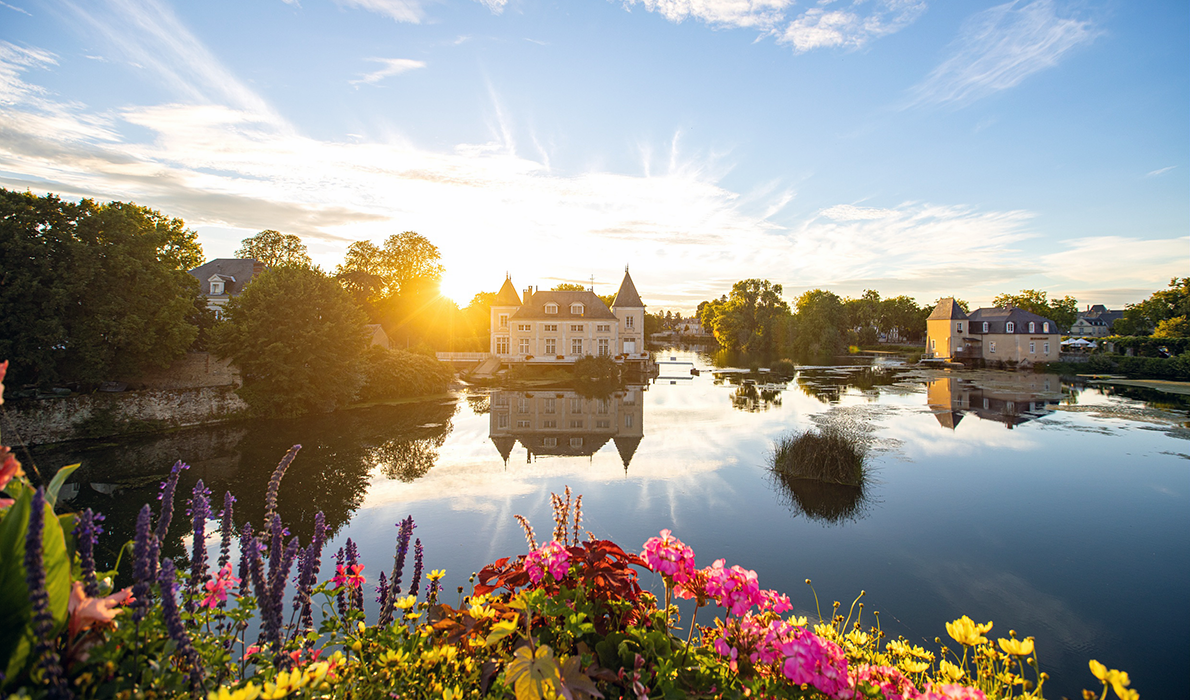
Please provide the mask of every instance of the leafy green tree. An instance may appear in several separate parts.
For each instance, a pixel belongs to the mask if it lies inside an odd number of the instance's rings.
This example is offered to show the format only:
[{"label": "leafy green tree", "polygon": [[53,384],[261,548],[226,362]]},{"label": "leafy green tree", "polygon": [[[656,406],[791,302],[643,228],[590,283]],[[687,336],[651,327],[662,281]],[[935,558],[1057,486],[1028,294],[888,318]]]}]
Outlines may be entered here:
[{"label": "leafy green tree", "polygon": [[1067,329],[1078,319],[1078,301],[1073,297],[1068,295],[1060,299],[1049,299],[1045,291],[1026,289],[1017,294],[1000,294],[994,298],[993,305],[1000,307],[1013,306],[1052,320],[1062,329]]},{"label": "leafy green tree", "polygon": [[244,384],[239,394],[261,415],[296,415],[315,411],[332,410],[353,400],[363,381],[363,356],[366,346],[366,317],[337,282],[317,269],[302,267],[274,267],[265,271],[224,307],[225,320],[215,327],[210,342],[213,353],[229,359],[240,369]]},{"label": "leafy green tree", "polygon": [[115,202],[101,205],[86,199],[76,204],[45,196],[0,190],[0,351],[0,355],[12,360],[13,384],[91,383],[135,375],[147,367],[166,367],[190,347],[199,330],[186,318],[193,314],[199,283],[185,271],[204,259],[194,233],[185,229],[183,221],[134,204]]},{"label": "leafy green tree", "polygon": [[837,295],[825,290],[815,289],[803,293],[796,302],[797,310],[793,329],[792,348],[799,354],[809,356],[823,356],[838,353],[846,347],[846,328],[847,314],[841,299]]},{"label": "leafy green tree", "polygon": [[856,299],[847,298],[842,301],[847,315],[847,326],[851,328],[864,328],[879,329],[881,325],[881,318],[883,309],[879,292],[872,290],[865,290],[862,296]]},{"label": "leafy green tree", "polygon": [[767,280],[747,279],[735,283],[729,295],[707,304],[702,310],[702,321],[705,327],[711,330],[720,344],[726,348],[756,353],[772,353],[778,349],[777,328],[783,318],[789,316],[789,306],[781,299],[782,287]]},{"label": "leafy green tree", "polygon": [[1172,279],[1167,289],[1156,291],[1150,298],[1136,304],[1130,304],[1126,306],[1124,317],[1113,323],[1112,332],[1121,335],[1146,335],[1152,333],[1164,321],[1181,317],[1190,318],[1190,277]]},{"label": "leafy green tree", "polygon": [[926,332],[926,319],[934,307],[919,307],[913,299],[907,296],[902,295],[881,300],[881,320],[880,331],[889,335],[907,341],[916,341],[922,338]]},{"label": "leafy green tree", "polygon": [[584,285],[564,282],[556,285],[552,288],[552,291],[585,291],[588,289]]},{"label": "leafy green tree", "polygon": [[1190,320],[1185,316],[1178,316],[1160,321],[1152,334],[1154,338],[1185,338],[1190,337]]},{"label": "leafy green tree", "polygon": [[309,267],[313,264],[305,245],[296,234],[283,234],[275,230],[268,229],[242,241],[242,245],[236,252],[236,257],[255,259],[268,267],[289,266]]}]

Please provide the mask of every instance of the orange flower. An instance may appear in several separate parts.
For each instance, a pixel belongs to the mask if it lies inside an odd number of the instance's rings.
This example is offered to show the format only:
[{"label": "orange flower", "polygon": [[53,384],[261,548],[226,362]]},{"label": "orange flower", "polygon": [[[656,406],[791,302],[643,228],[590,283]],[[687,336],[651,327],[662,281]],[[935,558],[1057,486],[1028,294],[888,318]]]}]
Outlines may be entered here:
[{"label": "orange flower", "polygon": [[71,638],[93,627],[105,627],[114,624],[115,617],[123,610],[120,606],[132,602],[131,588],[127,588],[105,597],[95,598],[87,596],[81,582],[74,581],[68,606],[69,619],[69,632]]}]

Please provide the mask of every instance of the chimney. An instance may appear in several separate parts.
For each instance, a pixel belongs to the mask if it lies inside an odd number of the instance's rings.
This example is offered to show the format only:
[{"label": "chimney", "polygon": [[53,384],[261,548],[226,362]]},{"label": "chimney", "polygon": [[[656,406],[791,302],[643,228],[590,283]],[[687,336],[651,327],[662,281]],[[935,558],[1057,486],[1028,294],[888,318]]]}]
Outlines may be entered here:
[{"label": "chimney", "polygon": [[529,306],[531,299],[533,292],[533,287],[527,287],[524,291],[524,304]]}]

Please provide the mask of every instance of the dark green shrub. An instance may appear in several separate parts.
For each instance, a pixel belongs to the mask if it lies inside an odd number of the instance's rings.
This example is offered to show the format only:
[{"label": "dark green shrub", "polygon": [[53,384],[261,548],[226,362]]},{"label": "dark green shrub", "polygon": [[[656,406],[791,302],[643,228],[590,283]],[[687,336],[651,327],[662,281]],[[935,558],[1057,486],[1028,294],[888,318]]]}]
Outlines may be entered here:
[{"label": "dark green shrub", "polygon": [[772,372],[783,377],[792,377],[796,372],[796,366],[791,360],[782,358],[772,364],[771,369]]},{"label": "dark green shrub", "polygon": [[365,378],[364,385],[360,392],[360,399],[367,401],[399,398],[437,394],[446,391],[453,376],[453,372],[450,367],[425,354],[400,350],[388,350],[379,346],[371,346],[365,354],[364,371]]},{"label": "dark green shrub", "polygon": [[837,484],[859,486],[864,483],[866,476],[865,462],[867,450],[867,438],[858,430],[842,425],[829,425],[815,430],[791,433],[778,439],[771,458],[771,468],[780,476],[792,479],[810,479]]}]

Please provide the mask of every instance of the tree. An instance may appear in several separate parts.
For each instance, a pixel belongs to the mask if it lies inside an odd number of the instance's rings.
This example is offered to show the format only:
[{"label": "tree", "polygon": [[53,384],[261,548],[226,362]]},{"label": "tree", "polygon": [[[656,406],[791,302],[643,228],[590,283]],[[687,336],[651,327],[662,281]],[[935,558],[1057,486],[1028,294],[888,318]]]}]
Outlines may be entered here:
[{"label": "tree", "polygon": [[1142,335],[1152,333],[1164,321],[1181,317],[1190,319],[1190,277],[1172,279],[1167,289],[1157,291],[1144,301],[1126,306],[1124,317],[1115,322],[1112,329],[1113,333],[1124,335]]},{"label": "tree", "polygon": [[911,297],[902,295],[896,297],[888,298],[881,301],[881,320],[880,331],[892,337],[909,341],[917,341],[926,334],[926,319],[934,307],[921,308]]},{"label": "tree", "polygon": [[796,312],[792,345],[796,353],[811,356],[833,355],[846,347],[846,313],[841,298],[827,290],[815,289],[803,293],[796,302]]},{"label": "tree", "polygon": [[270,229],[264,230],[249,238],[243,239],[241,247],[236,252],[237,257],[255,259],[268,267],[289,266],[309,267],[313,264],[305,245],[296,234],[284,234]]},{"label": "tree", "polygon": [[210,344],[216,355],[230,359],[240,369],[244,384],[239,394],[261,415],[294,415],[339,407],[353,400],[362,382],[362,359],[366,345],[365,316],[353,303],[348,293],[333,279],[310,267],[271,267],[253,281],[239,296],[230,300],[224,308],[225,318],[213,331]]},{"label": "tree", "polygon": [[1068,329],[1078,319],[1078,301],[1073,297],[1068,295],[1060,299],[1049,300],[1046,291],[1028,289],[1022,291],[1018,294],[1000,294],[994,298],[993,305],[1000,307],[1006,307],[1013,306],[1049,319],[1055,322],[1060,329]]},{"label": "tree", "polygon": [[781,319],[789,315],[789,306],[781,299],[782,287],[767,280],[747,279],[735,283],[730,293],[701,307],[700,317],[704,326],[713,332],[718,342],[726,348],[758,353],[773,353],[778,347],[776,328]]},{"label": "tree", "polygon": [[562,282],[556,285],[552,289],[552,291],[587,291],[587,287],[580,284]]},{"label": "tree", "polygon": [[165,367],[187,350],[199,331],[186,318],[193,313],[199,283],[185,270],[204,258],[195,236],[180,219],[166,217],[156,211],[128,203],[63,202],[56,197],[0,190],[0,343],[0,356],[12,360],[13,384],[93,383],[137,374],[148,367]]}]

